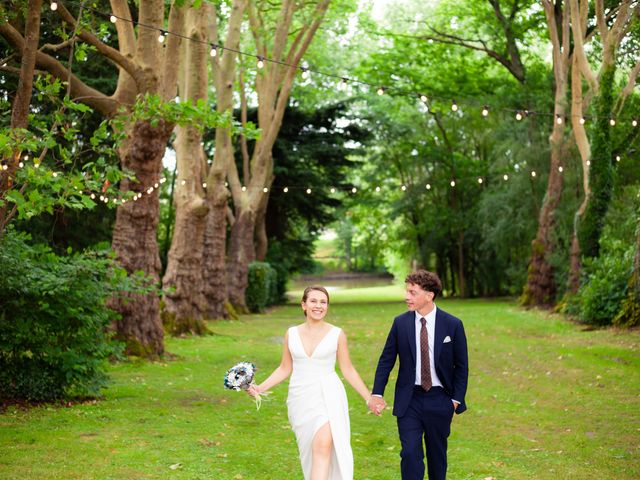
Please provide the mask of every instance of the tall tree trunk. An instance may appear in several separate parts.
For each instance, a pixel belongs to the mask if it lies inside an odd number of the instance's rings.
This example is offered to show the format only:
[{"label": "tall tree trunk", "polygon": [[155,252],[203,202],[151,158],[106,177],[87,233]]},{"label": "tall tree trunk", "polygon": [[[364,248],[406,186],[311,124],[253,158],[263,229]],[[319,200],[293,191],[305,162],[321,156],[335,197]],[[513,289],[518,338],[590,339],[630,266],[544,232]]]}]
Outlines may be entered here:
[{"label": "tall tree trunk", "polygon": [[[582,75],[596,99],[596,124],[592,131],[593,159],[591,155],[591,146],[583,126],[574,122],[574,135],[582,158],[583,170],[584,199],[574,217],[574,227],[570,252],[570,268],[568,282],[568,291],[575,294],[579,288],[583,256],[597,256],[599,252],[599,241],[612,192],[613,182],[612,148],[610,138],[610,123],[614,107],[613,91],[616,68],[616,52],[625,35],[629,32],[630,24],[633,14],[630,0],[620,0],[613,22],[605,17],[605,6],[603,0],[595,0],[595,24],[601,37],[602,49],[602,59],[598,76],[592,71],[583,45],[591,38],[586,34],[591,10],[589,3],[571,0],[571,25],[574,41],[574,69],[572,91],[573,106],[582,108]],[[630,85],[634,85],[640,66],[640,62],[630,71],[629,82],[619,97],[619,108],[621,108]],[[574,107],[574,118],[578,115],[582,116],[582,112]]]},{"label": "tall tree trunk", "polygon": [[[208,332],[204,318],[208,307],[204,293],[204,278],[203,263],[205,231],[208,209],[203,184],[205,176],[206,161],[202,143],[202,132],[194,126],[186,125],[177,127],[176,149],[179,187],[175,193],[176,220],[171,249],[168,256],[168,265],[163,281],[165,309],[162,314],[163,322],[169,332],[175,335],[187,333],[200,334]],[[207,8],[204,6],[199,9],[190,9],[187,15],[187,32],[190,37],[201,40],[188,42],[183,45],[183,53],[180,64],[179,93],[182,97],[195,103],[200,100],[207,100],[208,78],[207,72],[209,52],[206,42],[207,34]]]},{"label": "tall tree trunk", "polygon": [[255,251],[253,242],[253,238],[255,226],[255,214],[253,210],[247,208],[240,211],[231,230],[231,235],[229,245],[229,257],[230,261],[227,262],[227,275],[229,288],[228,292],[230,301],[239,311],[246,312],[245,293],[248,283],[248,267],[251,262],[255,260]]},{"label": "tall tree trunk", "polygon": [[269,197],[267,192],[261,199],[256,215],[255,238],[255,259],[258,261],[265,261],[268,250],[268,239],[266,227],[266,216]]},{"label": "tall tree trunk", "polygon": [[[559,168],[561,166],[565,148],[565,112],[569,67],[570,35],[568,6],[562,12],[557,12],[551,2],[543,1],[550,35],[553,47],[553,65],[555,85],[555,102],[553,128],[550,138],[551,153],[549,174],[546,193],[540,210],[538,227],[536,237],[533,241],[527,281],[521,301],[524,305],[533,306],[550,307],[555,301],[557,290],[554,268],[549,259],[557,247],[554,242],[555,216],[562,192],[563,178]],[[561,19],[561,25],[556,24]]]},{"label": "tall tree trunk", "polygon": [[569,254],[569,271],[567,285],[568,292],[573,294],[578,292],[580,284],[580,276],[582,265],[580,247],[577,232],[578,224],[583,215],[588,203],[588,197],[590,196],[589,173],[591,154],[591,148],[584,124],[582,121],[585,108],[583,104],[582,85],[582,78],[580,72],[578,61],[578,56],[574,55],[572,61],[572,87],[571,91],[572,103],[572,124],[574,136],[581,157],[583,185],[583,200],[574,217],[574,222]]},{"label": "tall tree trunk", "polygon": [[582,255],[589,257],[596,257],[599,253],[599,242],[601,233],[604,227],[605,218],[612,195],[614,179],[613,174],[611,135],[611,127],[609,123],[613,106],[613,94],[615,71],[615,63],[605,70],[600,78],[599,94],[596,99],[596,123],[593,132],[592,142],[593,153],[589,172],[590,194],[587,199],[587,206],[583,215],[578,222],[578,230],[577,234]]},{"label": "tall tree trunk", "polygon": [[[248,187],[248,191],[243,191],[235,162],[229,165],[229,179],[236,215],[236,222],[232,228],[228,260],[229,290],[230,301],[241,309],[246,309],[244,296],[247,284],[248,263],[255,259],[254,237],[256,218],[263,195],[263,188],[268,188],[273,180],[273,164],[272,149],[281,126],[284,113],[299,64],[325,15],[330,0],[320,0],[299,28],[291,42],[287,40],[290,35],[293,17],[297,7],[294,0],[283,0],[277,18],[272,39],[264,38],[266,32],[272,32],[264,26],[253,0],[249,4],[249,17],[251,28],[259,55],[297,67],[293,68],[272,62],[266,62],[263,70],[256,78],[256,90],[258,97],[258,125],[262,130],[262,135],[255,145],[250,165],[250,179],[244,178],[244,184]],[[268,44],[272,50],[268,52]]]},{"label": "tall tree trunk", "polygon": [[203,269],[204,235],[208,210],[201,182],[204,176],[203,169],[204,160],[202,155],[201,134],[194,126],[179,127],[175,144],[178,161],[178,182],[180,186],[175,193],[176,218],[172,243],[169,253],[167,270],[163,280],[165,310],[162,314],[163,322],[169,332],[175,335],[186,333],[201,334],[207,331],[206,325],[203,320],[206,313],[206,303],[203,290]]},{"label": "tall tree trunk", "polygon": [[[27,129],[29,109],[31,102],[33,86],[33,80],[36,62],[36,57],[40,35],[40,17],[42,5],[42,0],[29,0],[29,4],[25,28],[25,39],[21,59],[21,67],[17,91],[12,104],[11,129]],[[21,151],[16,150],[8,157],[2,159],[7,168],[0,176],[0,199],[2,199],[8,190],[12,188],[14,176],[20,160]],[[8,204],[0,206],[0,237],[10,220],[8,212]]]},{"label": "tall tree trunk", "polygon": [[[229,304],[226,257],[228,190],[225,181],[229,166],[235,163],[230,129],[218,128],[215,134],[215,152],[213,162],[207,174],[207,203],[209,210],[206,223],[203,270],[205,300],[207,304],[207,313],[210,318],[224,318],[233,313]],[[237,54],[240,42],[242,21],[247,5],[247,0],[233,0],[223,55],[212,58],[216,89],[216,107],[218,112],[222,114],[232,111]],[[219,46],[218,30],[215,13],[210,16],[211,22],[212,41]]]},{"label": "tall tree trunk", "polygon": [[226,247],[227,225],[226,216],[227,200],[226,191],[221,191],[218,195],[208,198],[209,206],[206,222],[203,269],[204,293],[206,304],[206,317],[215,319],[228,317],[231,312],[228,304],[228,287],[226,267]]},{"label": "tall tree trunk", "polygon": [[[156,236],[159,217],[158,189],[149,194],[145,190],[137,201],[130,201],[118,207],[112,243],[118,261],[130,274],[141,270],[156,287],[159,282],[160,261]],[[135,355],[153,357],[164,353],[163,330],[159,315],[159,299],[156,293],[145,295],[129,294],[122,298],[112,300],[110,306],[122,314],[122,318],[116,322],[117,336],[125,342],[127,353]],[[132,190],[137,192],[137,185],[147,186],[158,183],[161,175],[162,160],[173,125],[161,119],[154,128],[149,121],[137,121],[130,129],[121,156],[122,167],[134,172],[139,183],[135,184],[126,179],[122,181],[120,189],[123,193]]]}]

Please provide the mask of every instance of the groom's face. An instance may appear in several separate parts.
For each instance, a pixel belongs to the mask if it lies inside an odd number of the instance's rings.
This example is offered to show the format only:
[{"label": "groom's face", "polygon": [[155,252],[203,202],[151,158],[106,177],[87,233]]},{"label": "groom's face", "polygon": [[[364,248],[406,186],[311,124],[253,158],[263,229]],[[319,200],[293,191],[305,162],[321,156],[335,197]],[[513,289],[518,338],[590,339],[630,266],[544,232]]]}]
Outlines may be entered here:
[{"label": "groom's face", "polygon": [[417,311],[421,312],[426,310],[430,310],[434,296],[433,292],[428,292],[424,290],[418,285],[410,283],[406,283],[406,289],[405,300],[410,311]]}]

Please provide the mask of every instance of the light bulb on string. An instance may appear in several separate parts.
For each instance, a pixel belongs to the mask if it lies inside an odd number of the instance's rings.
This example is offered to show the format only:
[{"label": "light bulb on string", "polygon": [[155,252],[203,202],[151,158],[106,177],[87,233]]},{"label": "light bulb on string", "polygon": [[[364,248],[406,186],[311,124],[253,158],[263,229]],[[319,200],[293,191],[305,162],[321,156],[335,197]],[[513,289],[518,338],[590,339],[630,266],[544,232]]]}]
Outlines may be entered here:
[{"label": "light bulb on string", "polygon": [[95,199],[96,197],[94,193],[91,193],[90,196],[91,199]]},{"label": "light bulb on string", "polygon": [[406,191],[407,189],[406,185],[402,185],[401,188],[402,191]]},{"label": "light bulb on string", "polygon": [[247,188],[246,186],[242,186],[241,190],[244,192],[246,192]]},{"label": "light bulb on string", "polygon": [[208,183],[204,182],[203,181],[202,186],[205,190],[207,188],[207,184]]},{"label": "light bulb on string", "polygon": [[431,190],[431,186],[428,182],[425,187],[427,190]]},{"label": "light bulb on string", "polygon": [[621,159],[620,155],[617,155],[616,158],[616,162],[620,162],[621,160]]},{"label": "light bulb on string", "polygon": [[160,30],[160,34],[158,37],[158,42],[162,43],[165,41],[167,34],[168,33],[164,30]]},{"label": "light bulb on string", "polygon": [[587,160],[586,163],[587,166],[590,166],[591,164],[590,160]]},{"label": "light bulb on string", "polygon": [[181,186],[182,184],[183,186],[186,184],[186,180],[182,180],[181,182]]},{"label": "light bulb on string", "polygon": [[257,68],[262,69],[264,66],[264,57],[260,56],[256,57],[258,58],[257,64]]},{"label": "light bulb on string", "polygon": [[420,100],[424,103],[427,103],[428,99],[428,97],[427,96],[422,94],[422,95],[419,96]]},{"label": "light bulb on string", "polygon": [[24,166],[24,164],[21,160],[18,165],[20,167],[18,168],[23,168]]},{"label": "light bulb on string", "polygon": [[310,76],[308,68],[304,67],[301,67],[301,72],[302,70],[301,77],[306,80]]},{"label": "light bulb on string", "polygon": [[110,22],[114,24],[117,22],[117,18],[114,14],[110,15]]},{"label": "light bulb on string", "polygon": [[347,88],[348,83],[348,79],[343,77],[339,83],[338,84],[338,90],[343,91],[345,91]]},{"label": "light bulb on string", "polygon": [[376,192],[380,192],[381,190],[380,186],[376,186],[375,190]]},{"label": "light bulb on string", "polygon": [[458,106],[455,100],[452,101],[451,110],[455,112],[458,110]]},{"label": "light bulb on string", "polygon": [[518,121],[522,120],[523,117],[521,112],[519,111],[518,111],[515,116],[516,120]]},{"label": "light bulb on string", "polygon": [[355,187],[354,186],[351,190],[351,191],[353,194],[357,193],[357,188]]},{"label": "light bulb on string", "polygon": [[481,184],[483,183],[483,178],[481,177],[478,178],[478,183]]},{"label": "light bulb on string", "polygon": [[611,126],[615,126],[616,122],[615,119],[610,119],[609,123],[610,123]]},{"label": "light bulb on string", "polygon": [[637,127],[638,123],[639,122],[635,119],[633,119],[631,123],[633,127]]},{"label": "light bulb on string", "polygon": [[536,173],[535,171],[531,171],[531,177],[534,178],[535,178],[537,174]]},{"label": "light bulb on string", "polygon": [[313,191],[309,188],[307,188],[306,191],[307,194],[311,194],[312,192]]},{"label": "light bulb on string", "polygon": [[386,92],[385,91],[384,87],[379,87],[377,91],[377,94],[381,96],[382,95]]},{"label": "light bulb on string", "polygon": [[556,122],[559,126],[560,125],[563,123],[563,119],[561,115],[560,114],[556,114]]},{"label": "light bulb on string", "polygon": [[508,181],[509,177],[507,174],[504,174],[503,177],[504,181]]},{"label": "light bulb on string", "polygon": [[58,9],[58,5],[56,1],[52,1],[50,4],[50,8],[52,11],[56,11]]},{"label": "light bulb on string", "polygon": [[455,187],[456,185],[456,184],[455,180],[451,180],[450,185],[451,187]]},{"label": "light bulb on string", "polygon": [[212,58],[217,56],[217,51],[218,47],[217,45],[212,43],[211,46],[210,55]]},{"label": "light bulb on string", "polygon": [[283,190],[284,193],[288,193],[289,189],[288,187],[284,187]]},{"label": "light bulb on string", "polygon": [[270,190],[266,187],[263,188],[263,193],[266,193]]},{"label": "light bulb on string", "polygon": [[563,173],[563,167],[561,166],[559,166],[558,169],[559,172],[562,173]]},{"label": "light bulb on string", "polygon": [[481,112],[483,117],[487,117],[489,114],[489,108],[488,106],[484,106]]},{"label": "light bulb on string", "polygon": [[336,191],[336,190],[333,186],[330,190],[330,193],[334,194]]}]

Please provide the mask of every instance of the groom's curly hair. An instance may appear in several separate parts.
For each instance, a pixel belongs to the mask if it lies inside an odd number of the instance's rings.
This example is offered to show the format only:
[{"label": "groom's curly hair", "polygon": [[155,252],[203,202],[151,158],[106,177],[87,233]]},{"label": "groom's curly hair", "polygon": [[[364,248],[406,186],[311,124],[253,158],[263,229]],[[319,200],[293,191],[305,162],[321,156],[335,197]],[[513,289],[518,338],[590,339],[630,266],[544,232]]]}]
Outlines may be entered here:
[{"label": "groom's curly hair", "polygon": [[424,270],[418,270],[406,276],[405,282],[420,286],[425,291],[434,293],[434,299],[440,295],[442,291],[442,285],[438,275],[432,272]]}]

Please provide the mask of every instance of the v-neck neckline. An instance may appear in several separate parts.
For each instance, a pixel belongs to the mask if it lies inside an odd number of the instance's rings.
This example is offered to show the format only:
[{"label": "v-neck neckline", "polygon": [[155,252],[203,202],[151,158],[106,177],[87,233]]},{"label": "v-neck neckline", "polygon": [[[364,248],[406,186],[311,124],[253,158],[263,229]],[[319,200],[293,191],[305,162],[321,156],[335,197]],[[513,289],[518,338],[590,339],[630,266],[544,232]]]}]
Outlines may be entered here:
[{"label": "v-neck neckline", "polygon": [[300,342],[303,351],[306,357],[309,359],[313,358],[314,355],[320,346],[324,341],[331,333],[335,327],[336,326],[332,326],[329,330],[316,345],[311,355],[308,354],[305,348],[304,343],[302,339],[302,337],[299,331],[300,326],[296,326],[296,332]]}]

